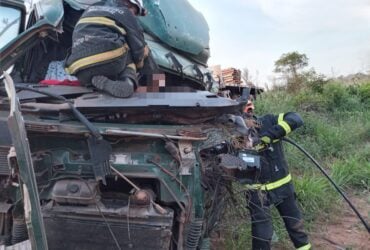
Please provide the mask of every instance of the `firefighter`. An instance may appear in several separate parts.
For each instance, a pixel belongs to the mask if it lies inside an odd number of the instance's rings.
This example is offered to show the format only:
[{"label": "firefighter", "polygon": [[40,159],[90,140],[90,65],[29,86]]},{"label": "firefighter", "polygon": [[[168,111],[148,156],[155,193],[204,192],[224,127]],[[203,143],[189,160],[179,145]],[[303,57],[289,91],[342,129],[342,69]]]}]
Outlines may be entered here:
[{"label": "firefighter", "polygon": [[249,99],[244,109],[244,113],[248,115],[253,115],[254,111],[255,108],[253,103],[252,100]]},{"label": "firefighter", "polygon": [[[261,143],[256,147],[261,157],[261,170],[253,176],[251,183],[246,184],[247,190],[247,205],[250,212],[252,223],[252,248],[255,250],[261,250],[270,249],[270,246],[273,233],[272,221],[270,211],[270,206],[274,205],[283,219],[287,230],[292,241],[296,249],[303,250],[311,249],[307,234],[304,231],[302,215],[297,205],[294,189],[286,160],[284,156],[283,148],[281,139],[292,131],[303,125],[303,119],[296,113],[290,112],[277,115],[268,114],[258,118],[254,117],[257,121],[257,130],[260,136]],[[251,119],[250,113],[247,117]]]},{"label": "firefighter", "polygon": [[143,67],[145,58],[149,55],[149,50],[144,39],[143,31],[137,20],[136,16],[140,15],[143,16],[146,12],[142,4],[142,0],[109,0],[96,3],[85,10],[75,27],[72,38],[73,42],[70,55],[67,58],[65,63],[66,71],[70,74],[76,75],[82,85],[87,85],[91,84],[98,89],[106,92],[113,96],[124,98],[131,96],[138,84],[137,71]]}]

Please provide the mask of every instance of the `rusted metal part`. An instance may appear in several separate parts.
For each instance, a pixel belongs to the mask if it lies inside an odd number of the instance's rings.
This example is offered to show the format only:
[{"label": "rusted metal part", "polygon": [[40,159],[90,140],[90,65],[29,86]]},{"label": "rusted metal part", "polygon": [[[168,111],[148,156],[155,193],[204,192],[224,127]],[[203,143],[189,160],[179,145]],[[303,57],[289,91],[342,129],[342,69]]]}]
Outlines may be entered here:
[{"label": "rusted metal part", "polygon": [[[48,231],[48,239],[50,239],[50,248],[58,250],[67,249],[71,249],[77,245],[82,249],[101,249],[102,243],[106,249],[117,249],[113,241],[109,240],[109,234],[106,228],[102,223],[102,214],[106,219],[107,223],[111,226],[117,236],[118,243],[121,249],[130,249],[130,243],[133,249],[169,249],[172,234],[171,232],[173,226],[174,212],[170,207],[166,214],[161,214],[152,206],[138,206],[128,205],[117,208],[104,205],[104,203],[97,201],[99,209],[98,211],[95,205],[81,206],[65,206],[55,205],[52,201],[42,208],[46,227]],[[64,241],[68,239],[64,245],[60,245],[60,241]],[[93,239],[90,235],[94,235]]]},{"label": "rusted metal part", "polygon": [[[131,181],[124,175],[122,173],[112,166],[109,167],[113,170],[113,171],[127,182],[133,187],[137,190],[135,191],[141,191],[141,188],[140,188],[135,184]],[[156,203],[151,199],[150,201],[151,203],[156,209],[160,214],[166,214],[167,212],[167,210],[162,207],[158,204]]]},{"label": "rusted metal part", "polygon": [[123,136],[126,135],[141,136],[146,137],[159,138],[168,139],[166,138],[178,140],[197,141],[202,141],[207,139],[207,137],[198,138],[196,137],[177,136],[173,135],[167,135],[163,134],[151,133],[135,131],[128,131],[112,129],[107,129],[104,134],[109,135]]},{"label": "rusted metal part", "polygon": [[177,197],[173,191],[163,179],[159,179],[161,183],[166,189],[168,192],[176,202],[179,207],[182,211],[186,213],[186,209],[181,202]]},{"label": "rusted metal part", "polygon": [[47,112],[57,112],[66,110],[70,110],[70,108],[68,104],[66,103],[59,104],[41,103],[23,103],[25,104],[21,104],[21,111],[25,113],[32,112],[32,113]]},{"label": "rusted metal part", "polygon": [[154,192],[151,190],[145,190],[141,189],[141,190],[135,192],[131,199],[132,203],[135,205],[141,206],[145,206],[150,205],[152,199],[153,201],[154,199]]},{"label": "rusted metal part", "polygon": [[181,159],[179,150],[177,146],[171,141],[166,141],[165,146],[165,148],[177,162],[181,164]]},{"label": "rusted metal part", "polygon": [[187,210],[186,217],[187,222],[189,220],[192,206],[192,202],[190,194],[187,188],[175,175],[159,164],[159,163],[152,160],[149,160],[150,163],[152,163],[159,168],[166,174],[173,178],[180,186],[184,191],[188,199]]},{"label": "rusted metal part", "polygon": [[[128,128],[131,130],[121,129],[116,129],[113,124],[106,127],[99,124],[94,124],[99,130],[100,134],[110,136],[124,137],[133,136],[137,136],[157,138],[168,139],[181,140],[202,141],[206,141],[210,139],[209,132],[204,133],[205,137],[197,137],[185,136],[177,135],[178,127],[172,128],[132,128]],[[27,131],[33,132],[56,133],[60,133],[71,135],[84,135],[89,132],[83,125],[69,123],[60,123],[52,121],[48,122],[42,121],[37,121],[29,119],[25,121],[26,125]]]},{"label": "rusted metal part", "polygon": [[30,124],[25,124],[26,129],[31,131],[38,132],[58,132],[58,127],[54,125],[46,125]]},{"label": "rusted metal part", "polygon": [[5,146],[0,146],[0,175],[4,175],[7,176],[11,173],[10,170],[8,162],[7,157],[9,154],[9,152],[10,148]]},{"label": "rusted metal part", "polygon": [[139,187],[135,184],[129,179],[119,171],[115,168],[112,166],[109,167],[118,175],[122,178],[128,183],[135,189],[138,191],[139,191],[142,189]]},{"label": "rusted metal part", "polygon": [[184,240],[184,225],[186,218],[186,216],[184,212],[182,211],[178,219],[179,223],[178,238],[177,245],[177,249],[179,250],[183,250]]},{"label": "rusted metal part", "polygon": [[81,180],[71,179],[63,179],[65,180],[60,180],[55,183],[52,190],[51,197],[54,201],[60,204],[83,205],[96,204],[97,188],[97,182],[95,181],[86,182]]},{"label": "rusted metal part", "polygon": [[186,140],[181,140],[178,142],[181,159],[180,171],[180,175],[191,175],[191,170],[196,162],[196,158],[195,154],[193,150],[193,146],[191,142]]},{"label": "rusted metal part", "polygon": [[207,138],[207,134],[201,131],[200,132],[200,128],[198,131],[192,130],[181,129],[177,131],[178,135],[183,136],[191,137],[202,138]]},{"label": "rusted metal part", "polygon": [[12,227],[12,217],[11,209],[13,206],[13,204],[9,204],[5,202],[0,202],[0,234],[1,236],[0,241],[0,245],[3,245],[8,243],[9,241],[10,243],[10,238]]}]

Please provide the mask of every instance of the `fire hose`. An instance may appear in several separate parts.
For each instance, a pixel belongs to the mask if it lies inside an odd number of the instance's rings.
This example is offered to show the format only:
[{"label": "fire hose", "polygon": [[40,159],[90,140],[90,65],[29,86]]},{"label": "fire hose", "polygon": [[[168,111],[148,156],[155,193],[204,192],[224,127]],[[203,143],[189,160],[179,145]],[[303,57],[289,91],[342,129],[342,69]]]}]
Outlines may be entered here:
[{"label": "fire hose", "polygon": [[351,208],[360,220],[369,233],[370,233],[370,228],[368,224],[356,208],[349,199],[340,188],[328,174],[324,169],[304,148],[292,140],[288,138],[284,137],[286,138],[281,139],[294,146],[298,149],[310,159],[314,164],[329,181],[334,187],[339,194],[341,195]]}]

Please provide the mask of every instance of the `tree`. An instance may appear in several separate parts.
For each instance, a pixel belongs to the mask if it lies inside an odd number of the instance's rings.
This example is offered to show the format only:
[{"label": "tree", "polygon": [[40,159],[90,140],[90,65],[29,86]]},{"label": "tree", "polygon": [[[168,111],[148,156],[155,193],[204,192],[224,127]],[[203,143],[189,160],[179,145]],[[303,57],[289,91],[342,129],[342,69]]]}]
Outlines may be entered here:
[{"label": "tree", "polygon": [[282,73],[286,76],[287,84],[288,89],[293,90],[298,88],[301,84],[301,78],[299,74],[299,71],[308,65],[308,58],[305,54],[301,54],[295,51],[296,52],[291,52],[283,54],[276,62],[275,60],[275,70],[273,70],[277,73]]}]

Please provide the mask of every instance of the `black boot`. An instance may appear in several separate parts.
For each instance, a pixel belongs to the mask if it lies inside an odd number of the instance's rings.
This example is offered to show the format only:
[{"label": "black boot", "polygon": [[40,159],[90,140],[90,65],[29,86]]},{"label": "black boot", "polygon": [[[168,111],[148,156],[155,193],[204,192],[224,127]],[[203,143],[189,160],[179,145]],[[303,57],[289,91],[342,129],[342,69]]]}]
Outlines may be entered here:
[{"label": "black boot", "polygon": [[93,86],[100,90],[102,90],[113,96],[121,98],[127,98],[131,96],[133,94],[134,90],[134,84],[135,84],[131,79],[127,77],[124,79],[113,81],[115,80],[110,80],[109,78],[99,75],[101,76],[94,76],[91,81]]}]

